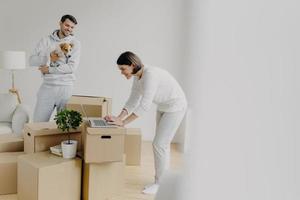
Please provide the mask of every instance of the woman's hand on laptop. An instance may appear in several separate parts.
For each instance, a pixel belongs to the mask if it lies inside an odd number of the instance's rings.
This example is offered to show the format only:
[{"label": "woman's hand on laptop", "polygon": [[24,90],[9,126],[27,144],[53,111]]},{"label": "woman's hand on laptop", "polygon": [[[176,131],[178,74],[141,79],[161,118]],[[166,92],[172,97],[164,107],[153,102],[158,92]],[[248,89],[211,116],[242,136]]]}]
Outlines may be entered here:
[{"label": "woman's hand on laptop", "polygon": [[104,118],[107,122],[108,124],[120,126],[124,126],[124,124],[121,118],[115,116],[109,115],[105,116]]},{"label": "woman's hand on laptop", "polygon": [[116,118],[118,118],[112,115],[107,115],[103,118],[108,122],[112,122],[116,121]]},{"label": "woman's hand on laptop", "polygon": [[113,120],[115,121],[107,121],[108,124],[120,126],[124,126],[124,122],[119,118],[117,117]]}]

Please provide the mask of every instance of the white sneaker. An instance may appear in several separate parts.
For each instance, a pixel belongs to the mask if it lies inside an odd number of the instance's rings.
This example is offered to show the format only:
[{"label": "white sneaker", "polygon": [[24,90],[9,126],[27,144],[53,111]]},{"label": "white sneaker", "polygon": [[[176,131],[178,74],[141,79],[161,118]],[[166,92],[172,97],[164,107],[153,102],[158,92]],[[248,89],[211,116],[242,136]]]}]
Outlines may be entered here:
[{"label": "white sneaker", "polygon": [[152,184],[152,185],[147,187],[146,185],[147,188],[142,191],[142,193],[147,194],[156,194],[158,190],[159,186],[158,184]]}]

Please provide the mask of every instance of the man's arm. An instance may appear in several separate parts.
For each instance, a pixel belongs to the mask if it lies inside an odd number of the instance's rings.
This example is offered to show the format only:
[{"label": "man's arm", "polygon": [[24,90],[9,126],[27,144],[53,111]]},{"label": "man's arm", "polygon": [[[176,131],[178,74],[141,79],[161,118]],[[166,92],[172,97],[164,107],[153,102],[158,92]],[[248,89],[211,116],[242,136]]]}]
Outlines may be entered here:
[{"label": "man's arm", "polygon": [[42,38],[38,43],[31,54],[31,56],[29,58],[29,62],[30,66],[37,66],[46,65],[48,61],[50,52],[49,46],[48,48],[47,43],[47,38]]}]

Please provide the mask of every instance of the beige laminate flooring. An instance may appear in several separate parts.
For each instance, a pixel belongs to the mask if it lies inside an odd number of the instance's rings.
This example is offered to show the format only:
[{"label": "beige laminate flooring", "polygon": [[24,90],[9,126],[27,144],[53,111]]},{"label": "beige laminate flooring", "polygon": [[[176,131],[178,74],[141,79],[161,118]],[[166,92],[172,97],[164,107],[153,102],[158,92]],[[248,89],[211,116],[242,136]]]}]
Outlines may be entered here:
[{"label": "beige laminate flooring", "polygon": [[[142,162],[141,166],[125,166],[125,183],[122,195],[116,196],[109,199],[112,200],[154,200],[154,195],[147,195],[140,193],[145,185],[153,182],[154,172],[154,163],[152,150],[152,146],[150,142],[143,142],[142,147]],[[171,169],[180,169],[182,162],[182,155],[177,149],[175,144],[173,144],[171,150]],[[0,200],[17,200],[17,194],[13,194],[11,195],[0,195]]]}]

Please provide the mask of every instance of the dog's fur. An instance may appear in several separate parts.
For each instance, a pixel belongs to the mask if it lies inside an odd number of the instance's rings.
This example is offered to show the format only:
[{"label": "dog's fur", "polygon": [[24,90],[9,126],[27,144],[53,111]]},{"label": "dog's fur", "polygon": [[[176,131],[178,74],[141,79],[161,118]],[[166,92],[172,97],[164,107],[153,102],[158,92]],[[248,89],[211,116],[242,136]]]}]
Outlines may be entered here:
[{"label": "dog's fur", "polygon": [[67,63],[69,57],[70,59],[71,55],[71,52],[73,48],[73,44],[69,43],[59,43],[61,44],[57,45],[55,50],[54,51],[57,56],[58,57],[52,57],[50,53],[50,56],[49,63],[47,63],[48,67],[52,61],[52,67],[53,65],[55,66],[57,65],[58,67],[58,63]]},{"label": "dog's fur", "polygon": [[71,56],[70,54],[72,50],[73,46],[73,44],[69,43],[61,43],[59,46],[61,50],[67,59],[68,58]]}]

